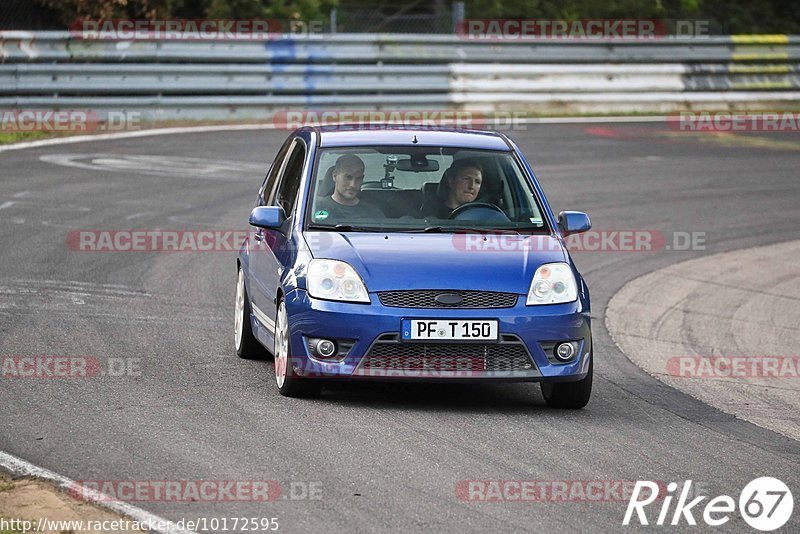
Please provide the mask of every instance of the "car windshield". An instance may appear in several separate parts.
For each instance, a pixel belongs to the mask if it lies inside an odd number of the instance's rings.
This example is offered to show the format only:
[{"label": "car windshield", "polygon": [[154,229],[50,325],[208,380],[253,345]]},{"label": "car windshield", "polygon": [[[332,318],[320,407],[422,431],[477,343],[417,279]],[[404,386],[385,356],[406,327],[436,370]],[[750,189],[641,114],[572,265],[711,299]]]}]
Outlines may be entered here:
[{"label": "car windshield", "polygon": [[464,230],[507,230],[521,232],[547,232],[548,228],[534,192],[512,152],[440,147],[377,146],[321,149],[317,155],[306,220],[309,228],[348,231],[395,231],[450,232]]}]

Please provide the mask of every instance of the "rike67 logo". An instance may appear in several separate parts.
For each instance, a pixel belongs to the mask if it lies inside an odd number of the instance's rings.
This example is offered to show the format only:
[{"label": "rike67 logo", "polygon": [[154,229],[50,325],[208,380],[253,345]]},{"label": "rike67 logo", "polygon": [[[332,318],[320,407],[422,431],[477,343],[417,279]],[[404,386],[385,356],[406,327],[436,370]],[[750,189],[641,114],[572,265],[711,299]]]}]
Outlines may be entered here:
[{"label": "rike67 logo", "polygon": [[[701,505],[708,497],[704,495],[696,496],[692,494],[692,481],[687,479],[678,492],[679,485],[673,481],[666,486],[666,495],[660,495],[663,485],[650,481],[637,481],[624,516],[623,525],[629,525],[634,514],[641,525],[649,525],[653,518],[652,513],[649,519],[644,508],[658,500],[662,501],[655,525],[678,525],[684,523],[693,526],[698,524],[693,513],[698,514],[706,525],[715,527],[727,524],[736,510],[737,504],[733,497],[726,495],[718,496]],[[745,522],[753,528],[760,531],[773,531],[785,525],[791,517],[793,510],[793,497],[789,487],[780,480],[770,477],[760,477],[749,482],[742,490],[738,498],[738,510]],[[677,496],[675,508],[671,509],[673,500]]]}]

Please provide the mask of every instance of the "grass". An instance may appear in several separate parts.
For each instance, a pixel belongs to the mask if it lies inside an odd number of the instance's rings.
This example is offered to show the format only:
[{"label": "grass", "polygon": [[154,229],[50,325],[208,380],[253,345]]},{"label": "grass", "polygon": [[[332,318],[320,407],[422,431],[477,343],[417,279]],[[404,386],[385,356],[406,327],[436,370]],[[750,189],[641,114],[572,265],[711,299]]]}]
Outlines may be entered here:
[{"label": "grass", "polygon": [[38,131],[12,132],[8,132],[0,131],[0,145],[25,141],[28,141],[45,138],[55,136],[47,132]]},{"label": "grass", "polygon": [[[8,529],[0,528],[0,534],[18,534],[22,532],[22,530],[18,529]],[[0,516],[0,519],[5,519],[7,522],[10,519],[3,516]]]}]

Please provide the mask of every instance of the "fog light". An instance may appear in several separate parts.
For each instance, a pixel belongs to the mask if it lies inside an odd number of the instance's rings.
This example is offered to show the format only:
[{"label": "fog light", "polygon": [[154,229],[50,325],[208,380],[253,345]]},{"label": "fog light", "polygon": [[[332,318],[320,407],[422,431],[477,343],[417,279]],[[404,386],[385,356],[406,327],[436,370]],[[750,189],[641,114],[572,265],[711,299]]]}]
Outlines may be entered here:
[{"label": "fog light", "polygon": [[555,348],[554,354],[557,359],[561,361],[567,361],[571,360],[574,356],[576,352],[575,345],[571,342],[559,343]]},{"label": "fog light", "polygon": [[324,339],[320,339],[316,344],[316,351],[318,355],[324,358],[328,358],[332,356],[336,353],[336,344],[332,341]]}]

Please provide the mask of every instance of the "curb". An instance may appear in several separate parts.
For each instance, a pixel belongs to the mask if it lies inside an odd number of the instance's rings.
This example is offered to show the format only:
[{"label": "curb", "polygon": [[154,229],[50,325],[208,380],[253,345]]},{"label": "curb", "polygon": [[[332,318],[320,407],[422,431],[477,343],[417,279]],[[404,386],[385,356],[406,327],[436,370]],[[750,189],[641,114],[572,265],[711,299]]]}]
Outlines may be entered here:
[{"label": "curb", "polygon": [[67,492],[80,491],[82,495],[88,495],[93,498],[87,501],[97,506],[128,517],[144,526],[149,526],[148,532],[163,534],[197,534],[192,531],[181,529],[174,523],[166,519],[124,502],[114,501],[111,497],[80,485],[75,481],[51,471],[34,465],[16,456],[0,451],[0,467],[8,471],[15,477],[30,477],[35,479],[44,480],[55,483],[60,490]]}]

